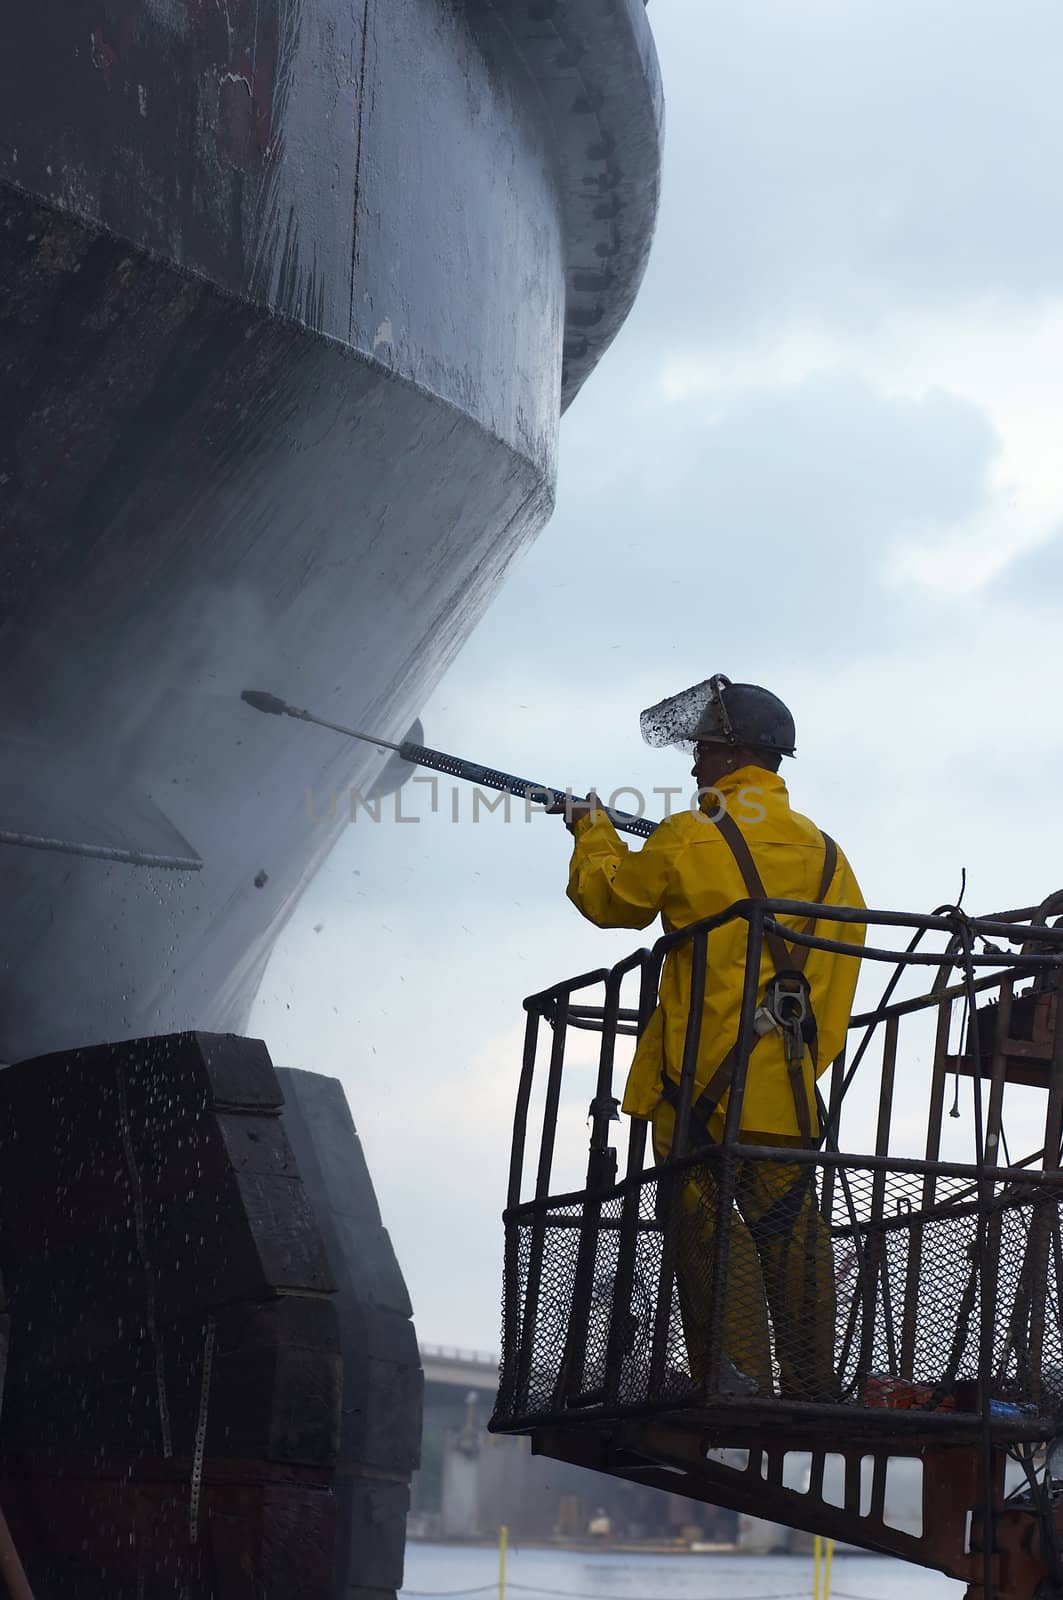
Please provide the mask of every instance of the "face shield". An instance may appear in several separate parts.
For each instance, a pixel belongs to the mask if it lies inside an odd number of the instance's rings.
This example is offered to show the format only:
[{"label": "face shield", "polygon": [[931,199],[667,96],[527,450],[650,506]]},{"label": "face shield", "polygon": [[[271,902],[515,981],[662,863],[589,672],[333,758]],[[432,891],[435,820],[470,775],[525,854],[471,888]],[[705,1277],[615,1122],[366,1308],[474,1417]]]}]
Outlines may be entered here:
[{"label": "face shield", "polygon": [[[698,730],[718,722],[720,742],[731,742],[734,738],[720,689],[729,686],[730,680],[720,673],[642,711],[640,715],[640,727],[644,741],[653,748],[674,747],[693,755],[698,741]],[[711,707],[714,713],[713,718],[708,716]]]}]

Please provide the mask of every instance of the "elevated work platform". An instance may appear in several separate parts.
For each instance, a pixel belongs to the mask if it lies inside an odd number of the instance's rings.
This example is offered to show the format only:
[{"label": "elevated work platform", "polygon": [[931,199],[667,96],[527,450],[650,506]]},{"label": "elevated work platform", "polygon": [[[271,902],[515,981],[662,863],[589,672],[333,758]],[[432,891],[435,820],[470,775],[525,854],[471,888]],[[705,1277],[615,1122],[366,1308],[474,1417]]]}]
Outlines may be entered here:
[{"label": "elevated work platform", "polygon": [[[1055,1595],[1061,1579],[1052,1445],[1063,1428],[1063,1333],[1060,1314],[1063,1099],[1063,1031],[1056,1013],[1063,931],[1047,924],[1055,903],[977,920],[949,908],[935,917],[750,900],[604,970],[583,975],[530,998],[507,1203],[503,1367],[493,1429],[531,1434],[533,1448],[551,1456],[941,1569],[983,1595]],[[862,982],[889,979],[878,1005],[852,1018],[849,1046],[821,1077],[819,1142],[743,1143],[742,1106],[748,1078],[762,1068],[763,945],[779,932],[789,943],[856,960],[851,943],[825,936],[855,922],[867,926]],[[664,960],[686,944],[691,952],[690,1002],[681,1080],[666,1128],[617,1118],[618,1091],[629,1051],[656,1008]],[[710,1138],[697,1106],[714,1022],[703,1000],[720,929],[740,918],[747,926],[745,981],[734,1071]],[[890,1526],[885,1517],[891,1463],[914,1459],[922,1463],[922,1531]],[[578,1156],[580,1115],[588,1090],[587,1032],[599,1036],[588,1149]],[[1038,1148],[1016,1160],[1007,1134]],[[883,947],[900,934],[908,950]]]}]

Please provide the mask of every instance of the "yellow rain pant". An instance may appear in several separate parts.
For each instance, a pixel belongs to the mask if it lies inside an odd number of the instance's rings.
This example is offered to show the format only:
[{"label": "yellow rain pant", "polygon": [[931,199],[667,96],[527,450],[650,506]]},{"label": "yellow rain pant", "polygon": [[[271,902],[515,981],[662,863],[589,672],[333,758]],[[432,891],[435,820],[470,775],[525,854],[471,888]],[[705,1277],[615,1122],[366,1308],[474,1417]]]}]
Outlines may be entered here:
[{"label": "yellow rain pant", "polygon": [[[729,1216],[730,1240],[726,1282],[720,1287],[723,1297],[723,1353],[765,1396],[774,1393],[769,1322],[773,1331],[782,1397],[826,1401],[837,1397],[834,1364],[836,1301],[831,1240],[806,1166],[781,1161],[749,1159],[738,1162],[735,1201]],[[705,1378],[712,1304],[718,1287],[713,1283],[713,1262],[719,1217],[719,1193],[713,1173],[706,1168],[694,1171],[683,1187],[676,1255],[677,1282],[691,1374],[699,1382]],[[661,1102],[652,1117],[654,1148],[660,1161],[671,1148],[674,1116],[671,1106]],[[797,1141],[757,1135],[748,1142],[784,1146]]]}]

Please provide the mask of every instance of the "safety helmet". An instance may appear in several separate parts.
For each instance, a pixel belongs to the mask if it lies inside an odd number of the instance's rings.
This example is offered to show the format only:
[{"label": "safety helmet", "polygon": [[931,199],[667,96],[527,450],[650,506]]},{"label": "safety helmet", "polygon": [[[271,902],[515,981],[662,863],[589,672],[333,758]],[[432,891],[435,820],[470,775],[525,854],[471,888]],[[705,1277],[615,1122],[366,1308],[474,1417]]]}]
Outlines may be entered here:
[{"label": "safety helmet", "polygon": [[675,744],[690,748],[698,743],[739,745],[789,756],[795,755],[796,732],[793,717],[783,702],[768,690],[754,684],[734,683],[723,674],[718,674],[641,712],[641,733],[648,744],[658,747]]}]

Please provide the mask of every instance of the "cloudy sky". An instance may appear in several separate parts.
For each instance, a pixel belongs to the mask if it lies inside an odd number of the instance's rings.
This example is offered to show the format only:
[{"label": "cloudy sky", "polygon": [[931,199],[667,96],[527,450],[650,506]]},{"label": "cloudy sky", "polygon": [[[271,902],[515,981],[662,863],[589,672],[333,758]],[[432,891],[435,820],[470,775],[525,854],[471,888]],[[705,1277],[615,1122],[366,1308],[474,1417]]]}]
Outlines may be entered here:
[{"label": "cloudy sky", "polygon": [[[1063,608],[1063,215],[1057,199],[1063,160],[1063,14],[1053,0],[780,0],[652,0],[669,110],[663,206],[650,274],[628,326],[564,422],[557,512],[423,713],[428,743],[564,786],[683,783],[685,758],[640,744],[638,709],[715,671],[770,684],[796,711],[800,750],[786,772],[793,801],[843,843],[872,905],[927,909],[956,896],[966,866],[968,910],[1026,904],[1063,883],[1058,797],[1063,771],[1057,659]],[[252,1022],[279,1062],[329,1072],[344,1082],[411,1292],[422,1341],[497,1349],[503,1191],[525,993],[625,954],[639,937],[595,931],[564,900],[569,838],[557,819],[484,817],[432,815],[427,789],[403,792],[416,823],[351,826],[277,948]],[[573,1163],[591,1082],[591,1048],[566,1112]],[[903,1070],[922,1085],[926,1050],[913,1046]],[[970,1111],[949,1132],[969,1137]]]}]

